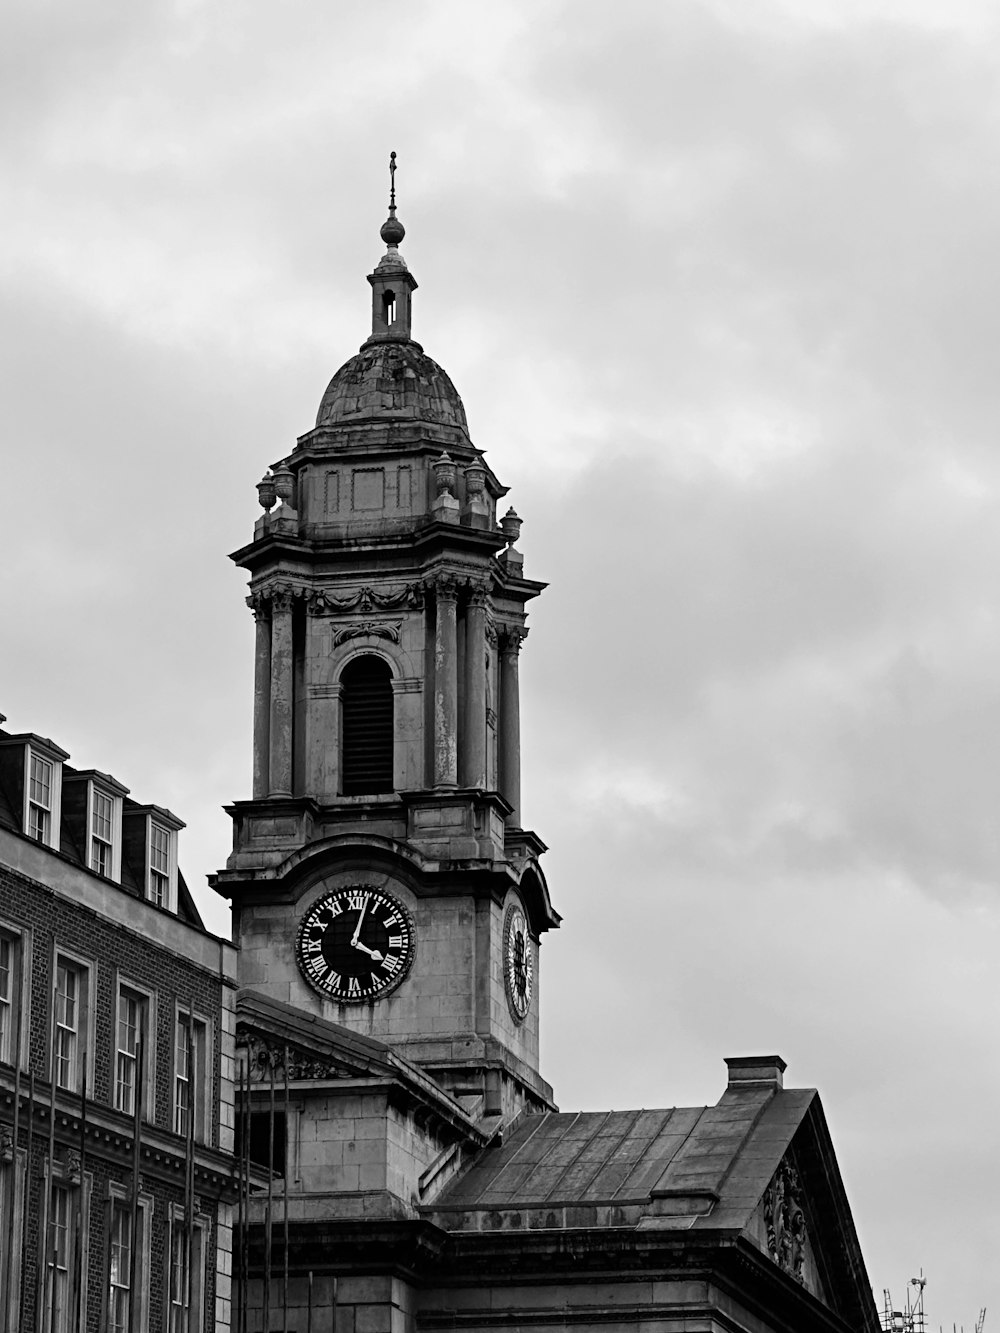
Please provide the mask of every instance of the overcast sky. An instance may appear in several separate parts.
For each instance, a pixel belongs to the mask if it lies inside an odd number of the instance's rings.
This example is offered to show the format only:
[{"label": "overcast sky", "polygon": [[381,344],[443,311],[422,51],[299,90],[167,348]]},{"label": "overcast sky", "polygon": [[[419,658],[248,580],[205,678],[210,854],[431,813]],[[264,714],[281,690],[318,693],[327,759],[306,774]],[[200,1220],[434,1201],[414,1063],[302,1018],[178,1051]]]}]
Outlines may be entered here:
[{"label": "overcast sky", "polygon": [[229,925],[202,885],[230,849],[224,802],[250,795],[252,627],[241,574],[225,557],[252,536],[257,480],[312,424],[326,381],[368,334],[368,273],[380,257],[389,149],[396,149],[404,253],[418,281],[414,332],[462,393],[473,432],[522,517],[527,576],[548,580],[522,659],[525,821],[548,842],[548,885],[566,923],[542,948],[543,1068],[563,1108],[714,1103],[723,1089],[725,1055],[781,1052],[790,1085],[820,1088],[877,1298],[925,1267],[929,1325],[1000,1321],[997,962],[1000,951],[1000,373],[1000,11],[992,0],[654,0],[327,4],[294,0],[7,1],[0,51],[3,504],[0,705],[13,729],[37,731],[187,820],[180,861],[215,929]]}]

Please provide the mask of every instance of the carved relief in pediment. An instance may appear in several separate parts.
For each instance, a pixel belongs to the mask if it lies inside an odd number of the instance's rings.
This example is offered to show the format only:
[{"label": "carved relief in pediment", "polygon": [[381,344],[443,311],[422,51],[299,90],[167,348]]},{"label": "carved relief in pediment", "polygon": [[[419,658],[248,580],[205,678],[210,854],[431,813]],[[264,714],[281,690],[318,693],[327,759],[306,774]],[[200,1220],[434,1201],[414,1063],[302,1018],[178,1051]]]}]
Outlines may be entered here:
[{"label": "carved relief in pediment", "polygon": [[275,1082],[280,1084],[287,1077],[289,1081],[342,1079],[356,1077],[359,1071],[343,1062],[277,1041],[240,1025],[237,1030],[237,1045],[243,1045],[247,1052],[247,1061],[251,1082],[269,1081],[273,1070]]},{"label": "carved relief in pediment", "polygon": [[802,1192],[798,1171],[786,1161],[782,1161],[764,1194],[763,1209],[768,1253],[777,1264],[800,1283],[805,1284],[804,1271],[807,1236]]}]

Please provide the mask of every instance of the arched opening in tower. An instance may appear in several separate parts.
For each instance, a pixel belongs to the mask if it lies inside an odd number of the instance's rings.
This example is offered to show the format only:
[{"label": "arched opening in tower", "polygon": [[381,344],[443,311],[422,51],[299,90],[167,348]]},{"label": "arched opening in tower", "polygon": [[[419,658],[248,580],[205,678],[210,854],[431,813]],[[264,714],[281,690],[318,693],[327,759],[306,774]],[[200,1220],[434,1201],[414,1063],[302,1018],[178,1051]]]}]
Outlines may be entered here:
[{"label": "arched opening in tower", "polygon": [[376,794],[393,791],[393,697],[390,666],[381,658],[368,653],[354,659],[345,667],[342,677],[342,791],[344,795]]}]

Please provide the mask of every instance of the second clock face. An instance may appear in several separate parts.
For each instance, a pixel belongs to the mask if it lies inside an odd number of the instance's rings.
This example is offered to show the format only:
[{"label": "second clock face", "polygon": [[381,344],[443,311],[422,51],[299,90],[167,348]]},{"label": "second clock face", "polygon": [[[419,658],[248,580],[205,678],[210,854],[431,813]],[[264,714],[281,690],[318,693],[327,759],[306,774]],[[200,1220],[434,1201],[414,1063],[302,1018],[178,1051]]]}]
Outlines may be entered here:
[{"label": "second clock face", "polygon": [[505,985],[509,1004],[516,1021],[520,1022],[526,1017],[531,1002],[533,979],[533,966],[532,947],[525,914],[521,906],[516,903],[508,907],[504,922],[503,937],[503,961]]},{"label": "second clock face", "polygon": [[297,961],[307,981],[323,996],[347,1003],[372,1001],[392,990],[404,978],[413,958],[413,933],[407,911],[397,899],[383,890],[356,884],[329,892],[315,902],[301,923],[297,946]]}]

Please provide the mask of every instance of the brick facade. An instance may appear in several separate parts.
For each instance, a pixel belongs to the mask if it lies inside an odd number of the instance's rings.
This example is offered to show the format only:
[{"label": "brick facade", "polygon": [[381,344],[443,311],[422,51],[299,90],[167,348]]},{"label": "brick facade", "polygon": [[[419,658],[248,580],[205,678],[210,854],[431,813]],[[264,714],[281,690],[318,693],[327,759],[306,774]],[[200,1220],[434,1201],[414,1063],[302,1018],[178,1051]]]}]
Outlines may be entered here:
[{"label": "brick facade", "polygon": [[[86,965],[89,985],[81,1031],[88,1082],[85,1113],[81,1086],[55,1089],[54,1183],[68,1186],[71,1212],[68,1314],[62,1328],[95,1333],[109,1328],[112,1198],[130,1201],[133,1187],[133,1116],[115,1107],[118,984],[148,995],[149,1037],[142,1132],[140,1139],[140,1190],[145,1230],[139,1276],[143,1314],[136,1326],[157,1333],[169,1330],[171,1222],[184,1220],[186,1199],[186,1138],[174,1130],[175,1038],[177,1015],[192,1006],[205,1031],[205,1066],[198,1080],[204,1100],[194,1152],[194,1218],[204,1258],[192,1301],[200,1331],[230,1327],[233,1174],[233,1107],[235,950],[202,929],[106,880],[20,834],[0,827],[0,928],[20,946],[13,988],[16,1009],[22,1009],[20,1076],[16,1073],[13,1041],[0,1064],[0,1131],[5,1147],[0,1165],[4,1212],[0,1222],[0,1265],[9,1312],[8,1333],[34,1328],[40,1299],[44,1310],[48,1299],[39,1288],[49,1160],[54,966],[57,953]],[[77,1317],[76,1245],[80,1243],[84,1277]],[[16,1084],[20,1091],[16,1156],[11,1150]],[[6,1233],[12,1225],[17,1248],[8,1258]],[[82,1163],[84,1228],[78,1227]],[[11,1186],[16,1182],[18,1207],[11,1209]]]}]

